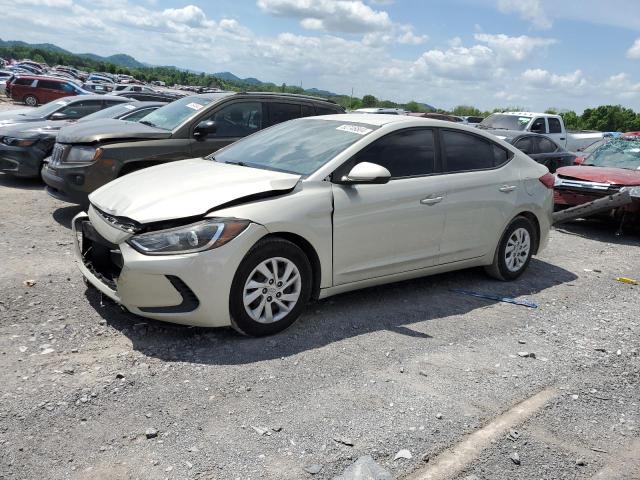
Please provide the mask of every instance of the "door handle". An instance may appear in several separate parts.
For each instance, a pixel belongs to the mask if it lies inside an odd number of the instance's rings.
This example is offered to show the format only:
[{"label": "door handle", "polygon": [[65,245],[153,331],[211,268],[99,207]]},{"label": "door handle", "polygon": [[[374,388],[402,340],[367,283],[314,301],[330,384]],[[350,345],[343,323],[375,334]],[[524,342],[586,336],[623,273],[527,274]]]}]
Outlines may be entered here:
[{"label": "door handle", "polygon": [[499,191],[505,193],[509,193],[517,189],[517,186],[513,185],[509,186],[507,185],[505,185],[501,187],[500,186]]},{"label": "door handle", "polygon": [[564,140],[567,138],[563,137],[560,137],[559,140]]},{"label": "door handle", "polygon": [[444,197],[440,196],[437,196],[439,197],[428,197],[424,198],[419,202],[423,205],[434,205],[442,201]]}]

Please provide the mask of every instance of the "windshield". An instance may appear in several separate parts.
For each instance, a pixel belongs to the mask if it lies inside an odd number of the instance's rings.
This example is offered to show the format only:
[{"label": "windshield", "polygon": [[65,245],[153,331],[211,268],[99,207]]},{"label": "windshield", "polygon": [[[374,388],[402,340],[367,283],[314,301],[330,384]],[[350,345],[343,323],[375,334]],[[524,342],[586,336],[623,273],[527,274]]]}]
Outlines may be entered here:
[{"label": "windshield", "polygon": [[227,95],[216,96],[190,96],[181,98],[166,105],[156,110],[145,117],[143,123],[155,127],[167,130],[173,130],[187,119],[197,114],[203,108],[207,105]]},{"label": "windshield", "polygon": [[525,116],[498,114],[493,114],[481,121],[478,127],[488,129],[502,129],[523,131],[531,120],[533,117]]},{"label": "windshield", "polygon": [[604,167],[611,167],[635,170],[640,170],[640,141],[636,140],[632,140],[614,139],[603,145],[592,153],[583,165],[590,165]]},{"label": "windshield", "polygon": [[121,115],[129,112],[135,109],[136,107],[129,103],[124,102],[98,111],[84,117],[79,121],[87,121],[106,118],[117,118]]},{"label": "windshield", "polygon": [[214,154],[216,158],[208,157],[219,162],[239,164],[251,167],[280,171],[304,175],[311,174],[345,149],[376,129],[376,126],[343,121],[323,120],[310,118],[295,120],[283,123],[252,135]]},{"label": "windshield", "polygon": [[57,111],[61,108],[69,104],[71,102],[68,100],[55,100],[39,107],[34,109],[24,115],[31,117],[43,118]]}]

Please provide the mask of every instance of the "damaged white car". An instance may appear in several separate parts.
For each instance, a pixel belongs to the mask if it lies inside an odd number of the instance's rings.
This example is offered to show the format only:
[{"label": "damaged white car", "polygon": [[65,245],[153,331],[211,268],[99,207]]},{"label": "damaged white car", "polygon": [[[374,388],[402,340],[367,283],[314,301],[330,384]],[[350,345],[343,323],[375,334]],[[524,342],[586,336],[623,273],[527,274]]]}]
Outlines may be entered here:
[{"label": "damaged white car", "polygon": [[346,291],[467,267],[484,266],[491,275],[505,281],[517,278],[526,269],[532,256],[546,245],[551,221],[553,178],[545,168],[511,146],[479,130],[440,121],[404,116],[378,115],[333,115],[293,120],[256,133],[205,158],[173,162],[132,173],[103,186],[90,196],[91,207],[72,221],[78,262],[87,281],[134,314],[155,319],[198,326],[232,326],[245,334],[257,336],[276,333],[294,323],[309,300],[323,298]]}]

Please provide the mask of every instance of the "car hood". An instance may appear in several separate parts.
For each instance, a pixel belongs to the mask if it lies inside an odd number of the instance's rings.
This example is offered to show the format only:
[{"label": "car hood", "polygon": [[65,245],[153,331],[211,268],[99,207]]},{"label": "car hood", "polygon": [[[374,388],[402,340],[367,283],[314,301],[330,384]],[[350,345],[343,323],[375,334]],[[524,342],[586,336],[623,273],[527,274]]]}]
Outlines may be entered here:
[{"label": "car hood", "polygon": [[42,121],[43,118],[35,116],[30,116],[29,113],[32,113],[32,110],[26,109],[22,109],[18,110],[13,110],[6,112],[0,113],[0,127],[7,125],[30,122],[38,121]]},{"label": "car hood", "polygon": [[600,183],[608,183],[616,185],[629,186],[633,186],[640,185],[640,170],[633,170],[609,167],[585,166],[568,166],[557,169],[557,174],[563,178],[569,178]]},{"label": "car hood", "polygon": [[143,224],[154,222],[200,216],[216,208],[233,202],[253,199],[264,196],[281,194],[292,190],[300,180],[300,175],[272,171],[221,163],[203,159],[189,159],[152,167],[132,173],[117,179],[98,189],[89,196],[90,203],[107,214],[130,219]]},{"label": "car hood", "polygon": [[119,139],[162,139],[171,137],[171,132],[166,130],[156,128],[136,122],[131,122],[113,119],[95,119],[97,120],[86,121],[67,126],[60,130],[58,137],[58,143],[91,143]]},{"label": "car hood", "polygon": [[45,121],[14,124],[4,126],[0,125],[0,136],[8,136],[20,138],[29,138],[43,136],[55,136],[61,127],[68,125],[73,122],[66,120],[60,120],[58,121]]}]

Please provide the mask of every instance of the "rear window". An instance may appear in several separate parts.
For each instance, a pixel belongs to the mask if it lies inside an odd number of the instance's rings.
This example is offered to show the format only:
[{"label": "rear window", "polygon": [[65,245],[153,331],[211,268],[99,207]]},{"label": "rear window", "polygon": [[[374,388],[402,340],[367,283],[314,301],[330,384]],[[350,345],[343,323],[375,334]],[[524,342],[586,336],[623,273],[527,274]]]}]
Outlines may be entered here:
[{"label": "rear window", "polygon": [[15,85],[30,85],[34,83],[36,81],[32,79],[22,78],[18,78],[12,83]]},{"label": "rear window", "polygon": [[59,90],[63,90],[63,84],[60,82],[49,80],[39,80],[37,86],[40,88]]}]

